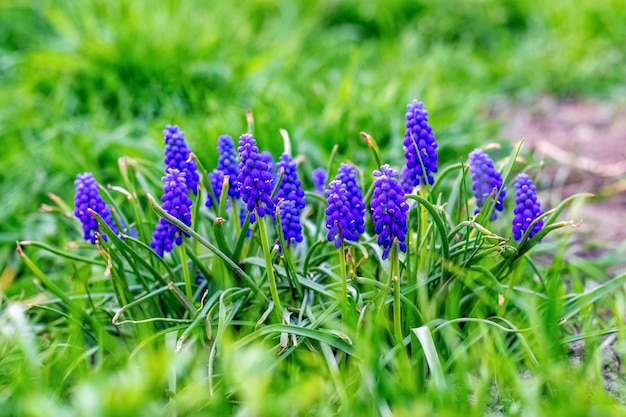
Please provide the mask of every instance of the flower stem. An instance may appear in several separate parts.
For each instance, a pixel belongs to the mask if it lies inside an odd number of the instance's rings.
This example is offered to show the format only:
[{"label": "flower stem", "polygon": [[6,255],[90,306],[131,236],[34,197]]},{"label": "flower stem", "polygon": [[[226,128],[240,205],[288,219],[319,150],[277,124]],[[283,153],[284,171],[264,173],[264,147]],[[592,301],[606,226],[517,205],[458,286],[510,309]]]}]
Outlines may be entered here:
[{"label": "flower stem", "polygon": [[[417,270],[418,281],[425,280],[428,278],[428,265],[427,261],[428,251],[428,242],[426,241],[426,237],[428,230],[428,212],[424,206],[420,205],[420,228],[421,228],[419,241],[421,245],[421,249],[420,253],[418,271]],[[426,307],[428,300],[425,291],[427,290],[418,290],[416,292],[418,310],[420,307]],[[420,185],[420,195],[426,200],[428,196],[426,185],[422,182]]]},{"label": "flower stem", "polygon": [[340,271],[342,291],[342,320],[345,325],[348,318],[348,309],[347,286],[346,261],[345,254],[345,250],[344,246],[343,241],[339,249]]},{"label": "flower stem", "polygon": [[189,270],[185,245],[184,243],[179,246],[180,251],[181,265],[184,278],[186,292],[186,296],[190,302],[193,302],[193,295]]},{"label": "flower stem", "polygon": [[262,248],[266,264],[266,269],[270,286],[271,297],[274,303],[274,310],[277,316],[278,322],[282,323],[283,319],[282,314],[282,307],[279,296],[272,263],[272,259],[270,251],[265,223],[265,219],[259,216],[257,220]]},{"label": "flower stem", "polygon": [[394,240],[391,251],[391,274],[390,281],[392,282],[394,290],[393,301],[394,304],[393,311],[394,331],[396,339],[396,343],[401,343],[403,338],[402,336],[401,319],[401,301],[399,267],[399,262],[398,245],[397,240]]}]

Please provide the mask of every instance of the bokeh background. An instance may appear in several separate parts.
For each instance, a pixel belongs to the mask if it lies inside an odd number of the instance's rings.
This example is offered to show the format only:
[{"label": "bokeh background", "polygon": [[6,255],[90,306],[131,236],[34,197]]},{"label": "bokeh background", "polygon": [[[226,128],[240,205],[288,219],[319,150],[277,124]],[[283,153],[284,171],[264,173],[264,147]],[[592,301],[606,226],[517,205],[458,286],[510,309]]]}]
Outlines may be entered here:
[{"label": "bokeh background", "polygon": [[538,96],[548,96],[557,101],[589,99],[620,103],[626,95],[626,2],[622,0],[485,0],[293,1],[289,0],[221,1],[1,0],[0,7],[0,267],[3,280],[11,280],[22,272],[14,253],[15,240],[34,239],[54,242],[59,233],[58,218],[39,212],[41,204],[49,203],[52,192],[71,205],[74,179],[78,172],[92,171],[101,183],[116,183],[118,175],[117,159],[122,155],[159,161],[162,156],[162,130],[166,123],[181,125],[193,150],[205,161],[214,161],[216,136],[227,132],[235,138],[246,129],[245,110],[254,111],[255,133],[262,147],[278,155],[282,150],[279,128],[289,131],[296,153],[306,155],[305,169],[324,163],[334,143],[339,145],[339,154],[365,167],[374,166],[358,132],[367,131],[381,143],[386,161],[400,165],[405,105],[414,98],[425,102],[439,143],[441,161],[450,161],[487,142],[507,143],[521,139],[502,135],[503,107],[531,107]]}]

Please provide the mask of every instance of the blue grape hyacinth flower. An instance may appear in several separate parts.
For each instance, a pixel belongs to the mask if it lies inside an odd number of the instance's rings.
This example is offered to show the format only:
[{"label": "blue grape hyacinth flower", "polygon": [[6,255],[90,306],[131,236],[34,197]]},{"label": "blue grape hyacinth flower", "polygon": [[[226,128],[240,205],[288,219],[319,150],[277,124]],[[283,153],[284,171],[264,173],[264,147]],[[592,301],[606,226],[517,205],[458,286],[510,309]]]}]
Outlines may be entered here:
[{"label": "blue grape hyacinth flower", "polygon": [[[119,234],[119,230],[112,217],[111,211],[100,195],[98,189],[98,185],[92,173],[87,172],[77,175],[75,182],[75,198],[74,196],[75,208],[74,215],[81,221],[84,234],[84,239],[94,244],[97,240],[96,233],[100,231],[97,221],[92,214],[88,213],[90,209],[97,213],[116,234]],[[103,239],[107,242],[107,235],[100,233]]]},{"label": "blue grape hyacinth flower", "polygon": [[495,202],[490,217],[491,222],[497,218],[497,212],[502,212],[504,208],[504,200],[506,196],[506,187],[503,183],[502,175],[497,171],[491,158],[482,149],[476,149],[469,153],[469,165],[473,183],[472,187],[477,206],[475,214],[479,213],[491,195]]},{"label": "blue grape hyacinth flower", "polygon": [[380,171],[376,170],[373,174],[375,178],[374,185],[374,191],[370,207],[372,211],[372,219],[374,223],[374,231],[378,236],[378,244],[383,248],[382,259],[386,259],[389,255],[389,251],[395,239],[397,239],[399,248],[402,252],[406,252],[406,245],[405,240],[408,232],[407,219],[407,214],[409,207],[404,198],[404,191],[398,179],[398,172],[386,164],[380,167]]},{"label": "blue grape hyacinth flower", "polygon": [[401,184],[405,194],[411,194],[413,191],[415,186],[414,183],[413,178],[411,178],[411,170],[408,169],[406,164],[404,166],[400,174],[400,180],[399,180]]},{"label": "blue grape hyacinth flower", "polygon": [[406,122],[406,130],[403,144],[404,146],[404,153],[407,164],[408,175],[414,188],[421,183],[426,184],[427,182],[432,185],[434,182],[433,173],[436,173],[438,169],[437,164],[438,157],[437,152],[438,145],[436,141],[431,127],[428,122],[428,113],[424,108],[424,103],[414,100],[407,105]]},{"label": "blue grape hyacinth flower", "polygon": [[348,204],[350,209],[347,227],[343,232],[343,237],[348,240],[357,241],[360,235],[364,233],[365,229],[365,216],[366,206],[363,200],[362,192],[358,182],[356,169],[348,163],[342,163],[339,168],[336,179],[342,182],[346,187]]},{"label": "blue grape hyacinth flower", "polygon": [[323,194],[326,187],[326,183],[328,179],[328,174],[326,170],[322,167],[318,167],[313,170],[311,176],[316,192],[320,194]]},{"label": "blue grape hyacinth flower", "polygon": [[272,154],[268,151],[262,151],[260,154],[261,160],[267,164],[268,168],[268,170],[272,176],[273,179],[276,180],[276,164]]},{"label": "blue grape hyacinth flower", "polygon": [[[164,184],[164,192],[161,199],[163,209],[169,214],[175,217],[187,226],[191,226],[191,210],[192,202],[188,195],[188,188],[186,183],[185,174],[177,169],[169,168],[162,180]],[[152,241],[150,245],[159,256],[163,256],[165,252],[171,252],[174,242],[178,245],[182,245],[182,235],[188,236],[187,234],[164,218],[160,218],[152,237]]]},{"label": "blue grape hyacinth flower", "polygon": [[237,160],[237,152],[232,138],[228,135],[222,135],[218,137],[217,148],[219,155],[216,169],[222,171],[224,175],[229,175],[229,187],[228,196],[235,198],[239,198],[240,196],[239,188],[237,183],[237,179],[239,171],[239,164]]},{"label": "blue grape hyacinth flower", "polygon": [[282,179],[278,187],[274,200],[276,203],[282,199],[294,201],[296,209],[301,210],[305,208],[305,193],[301,186],[301,182],[298,176],[296,163],[290,155],[283,153],[279,159],[277,166],[278,170],[282,169],[284,171]]},{"label": "blue grape hyacinth flower", "polygon": [[279,202],[278,206],[282,228],[284,238],[286,242],[292,241],[293,242],[302,242],[303,238],[302,233],[302,227],[300,221],[300,212],[296,205],[296,201],[285,199]]},{"label": "blue grape hyacinth flower", "polygon": [[185,140],[184,133],[178,126],[173,126],[168,124],[163,132],[165,143],[165,172],[167,173],[168,168],[176,169],[184,173],[188,188],[197,196],[199,178],[198,169],[195,161],[190,158],[191,151],[188,146]]},{"label": "blue grape hyacinth flower", "polygon": [[[540,204],[537,198],[536,189],[532,181],[527,174],[522,173],[517,176],[516,181],[516,205],[514,209],[514,216],[512,224],[512,231],[515,239],[520,241],[532,222],[544,213],[541,209]],[[535,224],[528,234],[528,238],[531,238],[539,232],[543,226],[543,219]]]},{"label": "blue grape hyacinth flower", "polygon": [[[215,204],[219,205],[225,175],[223,171],[219,169],[216,169],[208,173],[209,181],[210,181],[212,190],[207,190],[207,200],[205,204],[206,208],[211,208]],[[232,187],[232,185],[229,181],[229,187]]]},{"label": "blue grape hyacinth flower", "polygon": [[247,208],[250,213],[250,223],[256,222],[256,215],[263,217],[265,214],[274,215],[275,205],[271,198],[274,184],[273,177],[269,170],[267,163],[263,161],[259,152],[256,141],[251,134],[243,134],[240,138],[238,151],[240,156],[240,167],[238,177],[238,182],[242,199]]},{"label": "blue grape hyacinth flower", "polygon": [[345,184],[338,180],[332,180],[325,191],[327,199],[327,207],[325,211],[326,217],[326,228],[328,229],[327,240],[333,242],[337,248],[341,247],[345,238],[345,233],[348,229],[351,216],[349,203],[347,198],[348,192]]}]

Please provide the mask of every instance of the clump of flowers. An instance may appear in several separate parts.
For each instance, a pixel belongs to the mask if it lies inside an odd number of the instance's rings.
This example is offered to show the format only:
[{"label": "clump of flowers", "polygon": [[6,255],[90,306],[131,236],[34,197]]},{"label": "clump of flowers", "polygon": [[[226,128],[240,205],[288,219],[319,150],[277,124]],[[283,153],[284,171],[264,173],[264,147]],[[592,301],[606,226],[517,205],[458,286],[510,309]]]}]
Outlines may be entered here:
[{"label": "clump of flowers", "polygon": [[495,202],[495,206],[490,215],[490,220],[496,220],[498,212],[502,212],[504,208],[504,200],[506,196],[506,187],[503,183],[501,175],[495,168],[492,160],[482,149],[476,149],[469,153],[469,164],[473,183],[472,187],[477,206],[475,214],[479,213],[491,195]]},{"label": "clump of flowers", "polygon": [[375,178],[374,185],[374,191],[370,207],[372,211],[372,219],[374,223],[374,231],[378,236],[378,243],[383,249],[382,259],[387,259],[394,240],[398,240],[398,247],[402,252],[406,252],[406,245],[405,240],[408,232],[407,219],[407,214],[409,207],[404,198],[404,191],[398,179],[398,172],[386,164],[380,167],[380,171],[375,170],[373,174]]},{"label": "clump of flowers", "polygon": [[322,167],[318,167],[313,170],[312,175],[312,179],[316,192],[323,195],[325,189],[328,178],[328,174],[326,170]]},{"label": "clump of flowers", "polygon": [[191,152],[185,140],[184,133],[177,125],[173,126],[168,124],[163,132],[165,143],[165,173],[168,168],[176,169],[184,173],[188,189],[197,195],[199,177],[197,165],[194,160],[190,158]]},{"label": "clump of flowers", "polygon": [[358,183],[356,169],[348,163],[342,163],[339,168],[336,179],[342,182],[346,187],[349,216],[347,220],[347,225],[343,233],[343,237],[348,240],[357,241],[360,235],[364,233],[365,229],[365,205],[360,187]]},{"label": "clump of flowers", "polygon": [[[164,192],[161,199],[163,209],[169,214],[175,217],[187,226],[191,226],[191,210],[192,202],[188,195],[188,190],[184,173],[176,169],[169,168],[162,179],[164,186]],[[152,237],[152,241],[150,245],[159,256],[163,256],[165,252],[171,252],[174,242],[178,245],[182,245],[182,235],[189,236],[165,218],[160,218]]]},{"label": "clump of flowers", "polygon": [[[514,218],[512,224],[512,231],[515,239],[519,241],[529,229],[532,222],[544,213],[537,198],[536,189],[532,181],[527,174],[521,173],[516,177],[516,205],[514,209]],[[534,225],[528,234],[528,238],[531,238],[539,232],[543,226],[543,219]]]},{"label": "clump of flowers", "polygon": [[256,141],[251,134],[244,134],[240,138],[238,151],[240,156],[239,174],[237,178],[242,199],[247,208],[250,213],[250,223],[256,222],[256,215],[262,217],[266,214],[274,215],[275,205],[271,198],[274,184],[273,177],[266,162],[260,156]]},{"label": "clump of flowers", "polygon": [[435,138],[431,127],[428,122],[428,113],[424,108],[424,103],[414,100],[407,105],[406,122],[406,131],[403,144],[407,170],[407,175],[410,180],[413,187],[423,183],[434,184],[434,179],[432,174],[437,172],[438,168],[437,163],[438,158],[437,153],[438,144]]},{"label": "clump of flowers", "polygon": [[332,180],[326,189],[327,205],[325,212],[326,216],[326,228],[328,229],[327,240],[333,242],[337,248],[341,247],[345,238],[345,233],[349,228],[349,223],[351,215],[349,203],[347,199],[347,189],[345,184],[338,180]]},{"label": "clump of flowers", "polygon": [[[84,234],[84,239],[94,244],[98,241],[96,235],[99,231],[98,221],[89,212],[89,210],[96,212],[116,234],[119,234],[119,230],[112,217],[111,211],[109,207],[103,200],[98,191],[98,185],[92,173],[87,172],[77,175],[75,182],[75,198],[74,196],[75,208],[74,215],[81,221]],[[106,234],[100,233],[103,239],[107,240]]]}]

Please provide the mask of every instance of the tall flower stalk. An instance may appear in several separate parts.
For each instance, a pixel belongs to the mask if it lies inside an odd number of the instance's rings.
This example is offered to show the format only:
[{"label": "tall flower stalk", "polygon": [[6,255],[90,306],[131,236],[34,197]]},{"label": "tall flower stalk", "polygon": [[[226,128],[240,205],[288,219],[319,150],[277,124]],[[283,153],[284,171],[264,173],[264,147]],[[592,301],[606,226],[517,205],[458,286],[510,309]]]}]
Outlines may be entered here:
[{"label": "tall flower stalk", "polygon": [[240,158],[239,172],[238,177],[239,189],[243,201],[250,214],[250,222],[254,224],[259,216],[258,227],[262,248],[264,255],[272,299],[275,306],[274,310],[279,322],[283,321],[282,308],[273,268],[266,227],[263,217],[267,214],[274,216],[275,205],[271,197],[274,182],[268,166],[259,153],[256,141],[251,134],[243,134],[240,138],[238,151]]},{"label": "tall flower stalk", "polygon": [[335,247],[339,249],[340,269],[342,292],[342,317],[345,322],[348,315],[347,290],[347,282],[346,265],[344,243],[344,233],[350,226],[351,211],[347,195],[347,189],[345,184],[338,180],[332,180],[326,189],[327,205],[325,212],[326,216],[326,227],[328,231],[327,237],[328,241],[334,242]]},{"label": "tall flower stalk", "polygon": [[406,237],[408,232],[407,219],[408,205],[404,198],[404,190],[398,179],[398,172],[386,164],[372,174],[375,176],[374,191],[370,207],[372,211],[372,219],[374,223],[374,231],[378,236],[378,243],[383,249],[382,259],[386,259],[391,251],[391,272],[388,285],[393,286],[394,296],[394,330],[398,344],[402,340],[400,294],[399,257],[398,250],[406,253]]}]

